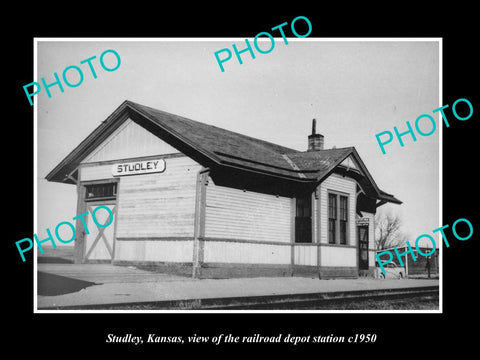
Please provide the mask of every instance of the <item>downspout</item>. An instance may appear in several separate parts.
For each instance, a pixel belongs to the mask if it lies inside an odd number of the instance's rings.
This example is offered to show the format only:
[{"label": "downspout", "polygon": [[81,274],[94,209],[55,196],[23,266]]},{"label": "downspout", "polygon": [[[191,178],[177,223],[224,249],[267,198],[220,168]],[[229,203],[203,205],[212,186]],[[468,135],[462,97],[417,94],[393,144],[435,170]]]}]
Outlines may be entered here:
[{"label": "downspout", "polygon": [[203,168],[197,173],[196,184],[195,214],[194,221],[193,259],[192,262],[192,278],[201,278],[201,268],[203,261],[203,240],[205,233],[205,221],[206,199],[206,187],[208,183],[210,168]]}]

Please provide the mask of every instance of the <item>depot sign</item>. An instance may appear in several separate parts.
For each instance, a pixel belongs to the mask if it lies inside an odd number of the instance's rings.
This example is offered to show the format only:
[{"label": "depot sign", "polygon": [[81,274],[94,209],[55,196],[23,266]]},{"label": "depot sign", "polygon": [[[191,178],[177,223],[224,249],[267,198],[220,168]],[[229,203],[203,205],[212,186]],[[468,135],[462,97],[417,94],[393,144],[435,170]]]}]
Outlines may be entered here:
[{"label": "depot sign", "polygon": [[139,161],[117,164],[112,165],[112,174],[114,177],[132,175],[144,174],[155,173],[159,173],[164,172],[166,168],[166,164],[164,159],[155,159],[151,160]]}]

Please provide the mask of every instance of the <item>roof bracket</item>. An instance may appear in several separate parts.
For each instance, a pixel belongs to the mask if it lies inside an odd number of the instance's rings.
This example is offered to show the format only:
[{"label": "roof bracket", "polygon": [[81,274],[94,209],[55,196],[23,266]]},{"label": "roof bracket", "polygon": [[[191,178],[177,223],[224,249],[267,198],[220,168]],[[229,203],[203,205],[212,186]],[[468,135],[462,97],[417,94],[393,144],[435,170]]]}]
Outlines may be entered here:
[{"label": "roof bracket", "polygon": [[70,179],[73,183],[78,184],[78,179],[74,178],[72,175],[74,172],[78,170],[78,168],[75,168],[74,170],[67,174],[65,174],[65,179]]}]

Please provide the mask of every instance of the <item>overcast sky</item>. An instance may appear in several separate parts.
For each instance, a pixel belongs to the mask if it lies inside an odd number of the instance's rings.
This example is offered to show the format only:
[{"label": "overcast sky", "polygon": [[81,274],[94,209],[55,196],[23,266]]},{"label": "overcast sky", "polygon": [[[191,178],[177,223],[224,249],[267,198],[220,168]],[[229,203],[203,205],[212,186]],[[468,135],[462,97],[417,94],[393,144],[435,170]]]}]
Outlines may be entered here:
[{"label": "overcast sky", "polygon": [[[51,99],[43,89],[36,97],[38,141],[37,194],[38,205],[37,232],[41,239],[46,237],[46,227],[53,231],[58,222],[71,220],[76,214],[76,186],[46,182],[45,176],[126,99],[155,108],[302,151],[306,150],[312,119],[317,118],[317,131],[325,136],[325,148],[354,146],[379,187],[403,201],[403,205],[384,205],[380,209],[399,214],[403,220],[402,231],[409,234],[411,244],[419,234],[429,234],[441,225],[439,218],[439,129],[429,137],[417,136],[417,141],[404,137],[405,147],[401,147],[396,140],[386,147],[386,154],[382,155],[374,134],[397,127],[406,131],[406,121],[413,123],[420,114],[430,114],[441,105],[439,101],[439,45],[437,40],[397,41],[386,39],[379,41],[322,41],[318,39],[290,39],[287,46],[280,37],[270,54],[257,54],[253,60],[248,53],[242,54],[243,66],[234,57],[224,64],[225,72],[221,72],[213,53],[234,43],[242,50],[245,43],[243,38],[193,41],[131,41],[46,41],[38,38],[37,81],[44,77],[47,83],[53,82],[53,72],[61,75],[65,67],[75,64],[84,70],[84,82],[76,88],[65,87],[63,94],[56,86],[51,88]],[[113,49],[121,56],[121,65],[115,72],[105,72],[97,60],[106,49]],[[93,62],[98,78],[93,79],[87,65],[79,62],[94,55],[98,57]],[[72,70],[71,81],[76,80]]]}]

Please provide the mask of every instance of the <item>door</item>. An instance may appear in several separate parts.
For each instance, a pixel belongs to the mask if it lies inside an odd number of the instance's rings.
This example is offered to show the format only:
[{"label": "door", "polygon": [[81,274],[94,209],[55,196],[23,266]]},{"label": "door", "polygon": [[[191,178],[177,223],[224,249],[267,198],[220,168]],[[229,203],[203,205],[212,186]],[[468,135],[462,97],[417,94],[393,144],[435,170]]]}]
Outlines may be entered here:
[{"label": "door", "polygon": [[89,212],[89,216],[85,218],[89,234],[85,233],[85,261],[111,262],[113,260],[114,240],[114,228],[116,207],[115,203],[109,202],[89,202],[87,205],[87,211]]},{"label": "door", "polygon": [[368,270],[369,266],[368,244],[369,244],[368,226],[358,226],[359,260],[359,270]]}]

